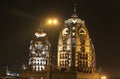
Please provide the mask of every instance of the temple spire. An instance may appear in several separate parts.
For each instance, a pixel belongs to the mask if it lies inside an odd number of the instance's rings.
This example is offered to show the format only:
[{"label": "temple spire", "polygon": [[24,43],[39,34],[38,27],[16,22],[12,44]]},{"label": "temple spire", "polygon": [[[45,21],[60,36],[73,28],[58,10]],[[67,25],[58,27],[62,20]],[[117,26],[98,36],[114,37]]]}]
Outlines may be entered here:
[{"label": "temple spire", "polygon": [[73,12],[71,17],[73,18],[77,18],[78,17],[76,7],[77,9],[77,3],[75,3],[74,6]]},{"label": "temple spire", "polygon": [[76,13],[76,8],[77,4],[75,2],[74,7],[74,11],[72,12]]}]

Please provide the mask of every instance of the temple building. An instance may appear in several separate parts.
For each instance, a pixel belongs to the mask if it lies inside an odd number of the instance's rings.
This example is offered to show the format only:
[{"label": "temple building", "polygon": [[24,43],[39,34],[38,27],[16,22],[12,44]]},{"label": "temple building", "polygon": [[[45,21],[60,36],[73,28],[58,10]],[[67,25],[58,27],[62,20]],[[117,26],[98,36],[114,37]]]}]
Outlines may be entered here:
[{"label": "temple building", "polygon": [[[85,21],[81,19],[79,19],[77,14],[76,12],[76,8],[74,8],[74,11],[71,17],[67,20],[65,20],[65,24],[63,29],[61,30],[58,41],[58,45],[57,60],[57,65],[60,70],[66,70],[66,72],[69,71],[78,73],[76,74],[76,78],[78,79],[99,79],[99,73],[96,73],[96,62],[95,57],[96,59],[94,47],[91,40],[89,36],[89,33],[85,24]],[[87,76],[90,75],[92,76]]]},{"label": "temple building", "polygon": [[62,68],[73,69],[80,72],[86,72],[91,73],[95,71],[95,53],[93,45],[91,40],[89,36],[89,33],[85,24],[85,21],[78,18],[76,17],[79,17],[75,14],[77,13],[74,13],[71,18],[65,21],[65,26],[63,30],[61,31],[58,44],[58,67]]},{"label": "temple building", "polygon": [[29,65],[27,69],[23,64],[22,70],[23,69],[20,74],[20,76],[28,79],[49,79],[50,67],[50,53],[51,45],[49,41],[48,40],[47,34],[42,31],[44,30],[38,30],[34,35],[32,41],[31,39],[30,44],[29,51],[30,49],[29,57],[29,61],[28,65]]},{"label": "temple building", "polygon": [[37,71],[43,71],[47,69],[47,67],[50,63],[50,56],[49,58],[50,54],[50,48],[51,46],[48,40],[47,41],[47,37],[46,33],[45,33],[41,30],[39,30],[35,33],[34,38],[35,39],[31,40],[30,45],[30,49],[29,60],[29,64],[32,70]]},{"label": "temple building", "polygon": [[76,7],[74,7],[74,10],[72,16],[67,20],[65,20],[65,22],[62,29],[61,28],[60,34],[58,40],[58,51],[54,53],[57,53],[57,59],[54,60],[57,60],[57,66],[52,63],[51,60],[51,52],[50,50],[52,46],[48,40],[47,34],[42,31],[44,30],[40,30],[35,33],[33,38],[30,43],[29,64],[28,70],[23,68],[23,69],[20,74],[21,77],[24,77],[30,79],[100,79],[100,74],[96,69],[96,59],[95,50],[91,39],[90,38],[89,33],[85,24],[85,21],[79,18],[78,17],[76,10]]}]

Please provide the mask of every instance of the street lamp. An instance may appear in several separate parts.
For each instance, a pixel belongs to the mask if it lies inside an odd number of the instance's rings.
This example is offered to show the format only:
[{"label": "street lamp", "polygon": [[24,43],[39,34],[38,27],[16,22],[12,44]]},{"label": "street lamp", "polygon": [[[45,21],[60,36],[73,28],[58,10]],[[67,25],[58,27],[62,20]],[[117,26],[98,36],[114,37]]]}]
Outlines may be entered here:
[{"label": "street lamp", "polygon": [[58,25],[58,20],[54,18],[50,19],[48,19],[47,24],[50,25],[54,25],[52,26],[57,25]]},{"label": "street lamp", "polygon": [[53,58],[51,57],[55,56],[51,53],[54,52],[56,51],[52,49],[54,49],[53,43],[54,45],[54,40],[53,42],[54,38],[54,34],[56,34],[53,32],[57,32],[54,30],[58,28],[55,27],[57,27],[59,23],[58,24],[58,19],[54,18],[51,18],[47,20],[47,26],[51,26],[49,27],[51,31],[51,46],[52,44],[51,48],[52,50],[50,54],[50,78],[48,79],[52,79],[52,62],[53,64],[52,60]]}]

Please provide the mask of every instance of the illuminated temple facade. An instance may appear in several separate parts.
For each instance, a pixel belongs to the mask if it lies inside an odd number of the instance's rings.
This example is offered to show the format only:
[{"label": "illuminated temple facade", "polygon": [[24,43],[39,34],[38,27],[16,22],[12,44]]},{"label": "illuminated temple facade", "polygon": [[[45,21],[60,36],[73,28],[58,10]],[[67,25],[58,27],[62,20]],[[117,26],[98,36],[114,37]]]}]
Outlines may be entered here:
[{"label": "illuminated temple facade", "polygon": [[47,38],[47,34],[42,31],[43,30],[38,30],[35,34],[33,40],[32,39],[30,43],[30,47],[29,50],[30,48],[29,60],[29,64],[32,70],[37,71],[45,71],[47,67],[50,63],[50,57],[49,59],[50,54],[50,50],[51,46]]},{"label": "illuminated temple facade", "polygon": [[47,34],[43,32],[44,31],[39,29],[36,33],[35,31],[35,33],[32,40],[31,39],[30,43],[29,52],[30,50],[29,55],[29,61],[28,65],[29,65],[27,69],[25,66],[23,66],[23,70],[21,71],[20,76],[26,79],[49,79],[50,67],[50,53],[51,45],[49,41],[48,40]]},{"label": "illuminated temple facade", "polygon": [[65,20],[64,27],[61,29],[58,40],[58,48],[56,54],[57,52],[57,65],[56,65],[53,63],[51,63],[51,50],[50,52],[51,45],[48,40],[47,34],[40,30],[35,33],[34,38],[30,43],[29,63],[29,65],[28,69],[23,69],[21,72],[20,76],[23,77],[30,79],[100,79],[100,73],[96,71],[96,59],[94,47],[92,42],[89,36],[89,33],[85,24],[85,21],[81,19],[79,19],[75,9],[74,7],[74,11],[71,17],[67,20]]},{"label": "illuminated temple facade", "polygon": [[89,33],[85,24],[85,21],[78,18],[77,14],[75,13],[73,13],[72,17],[69,19],[65,21],[65,25],[61,32],[60,33],[58,44],[58,59],[56,60],[58,60],[57,64],[58,62],[58,67],[61,68],[65,68],[70,70],[73,69],[79,72],[91,73],[95,71],[95,53],[93,45],[91,40],[89,36]]},{"label": "illuminated temple facade", "polygon": [[[76,14],[76,9],[74,9],[74,11],[71,17],[67,20],[65,20],[64,28],[61,30],[58,41],[58,45],[57,60],[57,65],[59,70],[63,70],[67,72],[75,72],[75,78],[72,79],[100,79],[99,78],[99,73],[96,73],[96,62],[95,57],[96,59],[94,47],[92,42],[89,36],[89,33],[85,24],[85,21],[81,19],[79,19],[77,13]],[[70,77],[72,78],[72,76]]]}]

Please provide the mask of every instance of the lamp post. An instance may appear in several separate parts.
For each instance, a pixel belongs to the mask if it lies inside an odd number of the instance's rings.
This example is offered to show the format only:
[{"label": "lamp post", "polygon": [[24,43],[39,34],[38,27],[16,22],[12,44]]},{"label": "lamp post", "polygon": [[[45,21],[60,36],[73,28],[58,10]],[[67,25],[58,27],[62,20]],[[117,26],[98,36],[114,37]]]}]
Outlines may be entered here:
[{"label": "lamp post", "polygon": [[54,39],[54,33],[55,31],[54,30],[58,24],[58,20],[54,18],[51,18],[47,20],[47,27],[48,25],[51,29],[50,28],[51,34],[51,46],[52,44],[51,49],[52,49],[50,55],[50,72],[49,76],[50,74],[49,79],[52,79],[52,66],[53,60],[52,62],[52,57],[54,57],[53,52],[54,54],[54,46],[53,45],[54,41],[53,43]]}]

